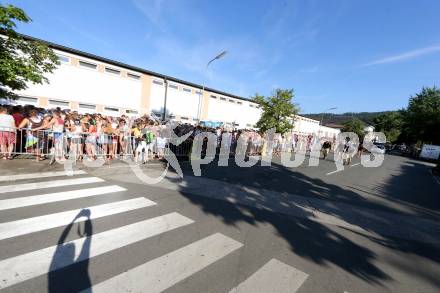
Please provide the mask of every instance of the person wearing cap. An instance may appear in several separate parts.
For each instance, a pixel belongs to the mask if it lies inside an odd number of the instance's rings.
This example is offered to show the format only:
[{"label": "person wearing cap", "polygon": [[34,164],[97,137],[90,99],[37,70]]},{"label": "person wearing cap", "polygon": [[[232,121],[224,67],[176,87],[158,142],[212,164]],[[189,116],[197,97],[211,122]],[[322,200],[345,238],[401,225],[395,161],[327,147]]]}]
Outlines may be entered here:
[{"label": "person wearing cap", "polygon": [[350,141],[350,137],[346,137],[345,142],[342,149],[343,160],[343,164],[350,165],[351,163],[352,158],[350,152],[352,146],[351,145]]}]

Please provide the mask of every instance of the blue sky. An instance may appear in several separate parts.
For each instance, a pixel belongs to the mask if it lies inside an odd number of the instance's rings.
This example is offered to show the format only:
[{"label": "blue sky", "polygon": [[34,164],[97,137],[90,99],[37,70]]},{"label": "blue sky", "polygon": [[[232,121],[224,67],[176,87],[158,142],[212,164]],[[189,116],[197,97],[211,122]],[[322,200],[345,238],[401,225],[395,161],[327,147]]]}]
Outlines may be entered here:
[{"label": "blue sky", "polygon": [[[197,83],[206,82],[207,86],[245,97],[258,93],[268,95],[276,88],[294,88],[296,95],[293,101],[299,104],[302,113],[320,112],[331,107],[338,107],[334,112],[391,110],[406,106],[409,96],[417,92],[424,86],[440,85],[440,16],[440,1],[436,0],[368,0],[334,0],[262,1],[142,0],[101,0],[87,1],[23,0],[19,1],[0,1],[22,7],[31,17],[34,23],[18,26],[20,32],[78,49]],[[213,63],[205,75],[205,63],[222,50],[229,50],[224,58]]]}]

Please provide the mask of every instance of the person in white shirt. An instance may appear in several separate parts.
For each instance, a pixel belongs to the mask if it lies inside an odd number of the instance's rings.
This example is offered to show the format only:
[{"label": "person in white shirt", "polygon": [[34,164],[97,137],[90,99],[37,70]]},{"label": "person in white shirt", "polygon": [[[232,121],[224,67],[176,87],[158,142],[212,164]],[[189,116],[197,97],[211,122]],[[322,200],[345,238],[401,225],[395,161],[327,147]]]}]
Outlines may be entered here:
[{"label": "person in white shirt", "polygon": [[16,142],[15,125],[15,121],[12,115],[9,115],[5,107],[0,106],[0,146],[1,150],[0,150],[4,160],[12,160],[12,153],[14,146]]}]

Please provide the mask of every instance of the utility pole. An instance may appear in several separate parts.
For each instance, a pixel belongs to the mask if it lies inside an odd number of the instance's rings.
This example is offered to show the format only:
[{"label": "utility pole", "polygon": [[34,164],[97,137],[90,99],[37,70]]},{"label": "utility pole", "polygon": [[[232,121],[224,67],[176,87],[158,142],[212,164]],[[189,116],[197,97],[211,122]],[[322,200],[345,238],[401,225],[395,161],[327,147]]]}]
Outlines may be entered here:
[{"label": "utility pole", "polygon": [[202,99],[204,95],[206,79],[207,71],[209,66],[212,62],[221,58],[225,56],[227,52],[226,50],[216,56],[211,60],[208,62],[205,68],[205,77],[202,85],[202,89],[199,96],[198,110],[197,115],[198,122],[200,123],[201,117],[202,103]]},{"label": "utility pole", "polygon": [[321,118],[320,125],[322,126],[324,115],[327,111],[338,109],[336,107],[332,107],[332,108],[327,109],[322,113]]},{"label": "utility pole", "polygon": [[162,121],[165,122],[166,120],[167,103],[167,99],[168,85],[168,81],[165,77],[164,82],[165,88],[164,99],[163,114]]}]

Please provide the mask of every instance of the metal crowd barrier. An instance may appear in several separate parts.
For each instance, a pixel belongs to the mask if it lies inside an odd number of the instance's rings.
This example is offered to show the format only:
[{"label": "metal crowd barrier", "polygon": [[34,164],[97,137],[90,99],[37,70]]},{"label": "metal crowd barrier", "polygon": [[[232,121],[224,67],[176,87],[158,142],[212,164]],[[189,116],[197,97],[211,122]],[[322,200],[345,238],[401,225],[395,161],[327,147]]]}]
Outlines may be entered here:
[{"label": "metal crowd barrier", "polygon": [[[64,132],[54,132],[50,130],[14,129],[6,129],[4,128],[0,130],[0,142],[3,142],[3,136],[13,137],[13,139],[9,139],[6,144],[13,144],[12,155],[27,155],[44,156],[53,155],[61,157],[67,157],[71,155],[91,157],[114,156],[112,157],[123,156],[134,156],[135,137],[125,135],[112,135],[92,133]],[[0,153],[4,155],[9,152],[2,147]]]},{"label": "metal crowd barrier", "polygon": [[[160,157],[171,152],[177,157],[183,159],[189,159],[192,151],[193,138],[191,137],[182,142],[175,139],[156,137],[153,142],[148,144],[140,139],[130,135],[110,135],[99,133],[80,133],[68,131],[61,133],[50,130],[12,129],[6,129],[4,128],[0,130],[0,140],[3,144],[0,150],[0,154],[5,155],[9,153],[8,147],[8,143],[13,144],[11,155],[54,156],[61,159],[74,156],[78,159],[85,158],[92,159],[105,157],[106,158],[129,157],[136,158],[148,152],[148,157],[156,155]],[[305,137],[300,137],[298,141],[294,141],[293,137],[280,140],[274,140],[273,145],[273,153],[278,154],[282,152],[287,152],[306,151],[310,149],[310,145]],[[264,150],[265,140],[261,138],[248,138],[245,143],[244,151],[246,155],[260,155]],[[229,154],[234,155],[237,150],[237,141],[232,138],[230,146]],[[221,139],[217,139],[216,155],[220,153]],[[206,146],[206,144],[202,148],[202,154]]]},{"label": "metal crowd barrier", "polygon": [[[147,151],[150,156],[157,155],[162,156],[171,150],[179,157],[189,156],[191,149],[191,143],[186,141],[174,148],[170,139],[166,138],[157,137],[150,143],[143,143],[141,139],[135,137],[130,135],[113,135],[93,133],[63,132],[62,133],[49,130],[16,129],[10,128],[0,128],[0,142],[5,142],[5,147],[0,147],[0,154],[5,155],[10,154],[14,156],[21,156],[32,155],[37,157],[50,156],[54,156],[60,158],[67,158],[72,155],[78,158],[94,158],[105,157],[110,158],[131,157],[135,157],[137,153],[142,153],[143,157]],[[13,146],[11,152],[6,148],[10,145]]]}]

